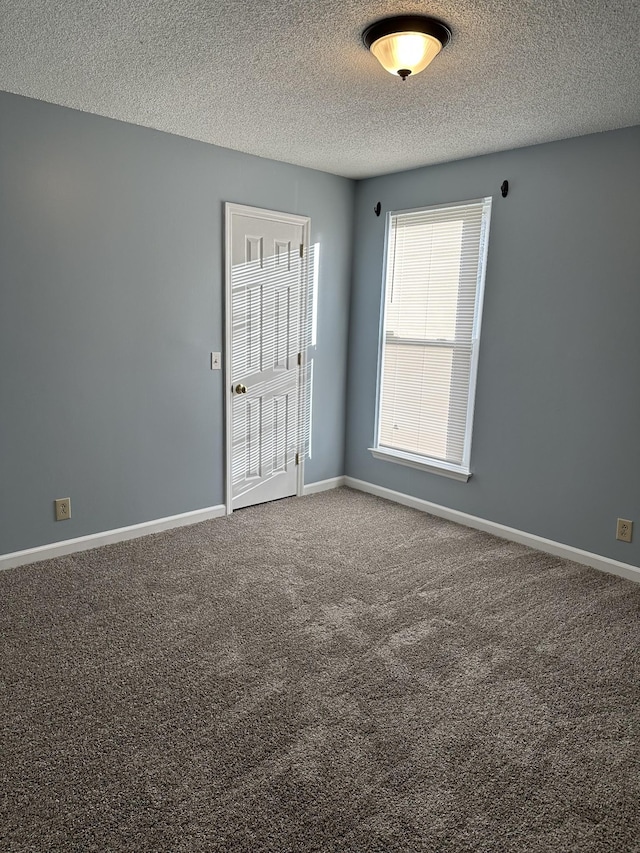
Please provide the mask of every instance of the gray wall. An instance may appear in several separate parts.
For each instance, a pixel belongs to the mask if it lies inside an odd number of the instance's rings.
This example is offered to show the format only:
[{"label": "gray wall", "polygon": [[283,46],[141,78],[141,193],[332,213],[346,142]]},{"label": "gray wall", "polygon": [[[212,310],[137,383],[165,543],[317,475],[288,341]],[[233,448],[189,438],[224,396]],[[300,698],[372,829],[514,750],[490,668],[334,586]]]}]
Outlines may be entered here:
[{"label": "gray wall", "polygon": [[[313,459],[307,463],[305,478],[308,483],[341,474],[344,466],[345,381],[354,184],[345,179],[245,155],[150,130],[0,92],[0,554],[223,503],[223,373],[209,370],[209,351],[223,349],[223,201],[232,201],[308,215],[312,221],[312,241],[321,243],[318,336],[315,367]],[[53,522],[53,498],[72,496],[73,519],[62,523]]]},{"label": "gray wall", "polygon": [[[313,459],[306,464],[306,482],[348,475],[640,566],[640,395],[637,384],[640,349],[640,233],[638,216],[640,127],[509,152],[359,182],[353,207],[354,183],[329,175],[269,161],[0,92],[0,554],[223,503],[223,374],[209,371],[208,352],[223,348],[223,202],[228,200],[312,216],[312,241],[321,243],[319,332],[315,366]],[[465,484],[373,459],[368,451],[373,435],[384,224],[371,210],[379,199],[385,211],[488,195],[494,195],[472,456],[473,478]],[[628,546],[613,539],[617,515],[636,520],[635,542]],[[71,495],[74,518],[58,525],[53,521],[52,500]],[[350,327],[348,331],[352,223],[355,227]],[[349,339],[348,413],[345,409],[347,330]],[[505,177],[512,186],[505,201],[498,188]]]},{"label": "gray wall", "polygon": [[[357,186],[354,273],[351,308],[346,471],[348,475],[635,565],[640,565],[640,186],[640,127],[451,163],[365,181]],[[378,334],[385,221],[374,216],[373,205],[380,199],[384,211],[487,196],[494,196],[489,250],[472,453],[473,478],[465,484],[372,458],[367,449],[373,442]],[[631,545],[615,541],[615,520],[619,516],[636,520],[635,540]],[[505,177],[511,183],[509,197],[503,200],[498,188]]]}]

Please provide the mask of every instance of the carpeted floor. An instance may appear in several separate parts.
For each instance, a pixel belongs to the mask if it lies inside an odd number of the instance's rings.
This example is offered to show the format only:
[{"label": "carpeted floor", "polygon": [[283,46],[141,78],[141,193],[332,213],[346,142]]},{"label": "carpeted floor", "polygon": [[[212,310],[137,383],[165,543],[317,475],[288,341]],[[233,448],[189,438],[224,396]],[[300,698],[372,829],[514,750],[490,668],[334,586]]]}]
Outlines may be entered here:
[{"label": "carpeted floor", "polygon": [[76,851],[343,853],[430,851],[441,853],[629,853],[640,850],[640,625],[640,586],[352,490],[341,490],[255,507],[218,520],[0,573],[0,614],[2,627],[0,849],[5,853]]}]

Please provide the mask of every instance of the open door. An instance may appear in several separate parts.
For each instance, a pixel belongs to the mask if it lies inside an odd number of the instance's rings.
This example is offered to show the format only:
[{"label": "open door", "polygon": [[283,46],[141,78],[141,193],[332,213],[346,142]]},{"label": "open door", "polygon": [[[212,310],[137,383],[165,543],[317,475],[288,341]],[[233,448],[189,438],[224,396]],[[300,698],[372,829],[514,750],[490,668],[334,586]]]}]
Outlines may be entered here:
[{"label": "open door", "polygon": [[305,406],[303,377],[306,352],[303,331],[306,327],[307,295],[307,261],[309,234],[309,218],[226,203],[226,357],[225,361],[227,420],[227,511],[302,493],[303,461],[301,433],[302,415]]}]

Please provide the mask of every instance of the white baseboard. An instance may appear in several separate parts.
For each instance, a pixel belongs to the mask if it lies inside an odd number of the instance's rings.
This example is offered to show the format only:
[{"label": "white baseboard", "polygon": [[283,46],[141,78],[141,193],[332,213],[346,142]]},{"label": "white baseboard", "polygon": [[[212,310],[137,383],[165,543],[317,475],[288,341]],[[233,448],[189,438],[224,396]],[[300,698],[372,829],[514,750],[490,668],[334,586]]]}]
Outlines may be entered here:
[{"label": "white baseboard", "polygon": [[345,477],[343,476],[336,477],[315,482],[310,484],[304,485],[303,490],[303,495],[308,495],[320,492],[337,488],[345,485]]},{"label": "white baseboard", "polygon": [[98,547],[109,544],[136,538],[174,528],[193,524],[226,515],[226,508],[223,504],[151,521],[54,543],[11,553],[0,555],[0,570],[10,568]]},{"label": "white baseboard", "polygon": [[570,560],[609,573],[640,583],[640,568],[529,533],[443,506],[370,483],[346,476],[343,485],[365,492],[459,523],[465,526],[487,532],[499,537],[531,547],[537,550]]},{"label": "white baseboard", "polygon": [[[560,557],[640,583],[640,568],[570,546],[399,492],[347,476],[340,476],[305,485],[303,494],[308,495],[344,486],[375,495],[497,536]],[[130,526],[37,547],[0,556],[0,570],[61,556],[196,523],[226,515],[225,504],[211,507]]]}]

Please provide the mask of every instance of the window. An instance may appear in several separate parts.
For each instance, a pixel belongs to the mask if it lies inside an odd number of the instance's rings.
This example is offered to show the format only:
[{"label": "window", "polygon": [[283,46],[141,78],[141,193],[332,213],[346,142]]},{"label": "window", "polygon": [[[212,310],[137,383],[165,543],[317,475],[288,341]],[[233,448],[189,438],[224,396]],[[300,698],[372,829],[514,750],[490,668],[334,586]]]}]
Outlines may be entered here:
[{"label": "window", "polygon": [[470,454],[477,359],[491,203],[491,197],[452,205],[389,213],[387,223],[384,307],[379,364],[377,423],[374,456],[465,480],[470,477]]}]

